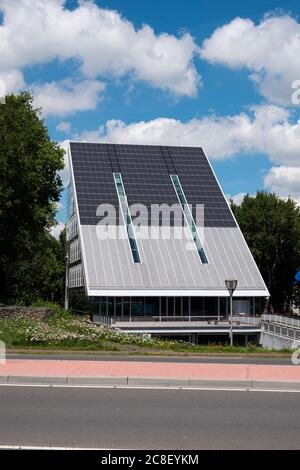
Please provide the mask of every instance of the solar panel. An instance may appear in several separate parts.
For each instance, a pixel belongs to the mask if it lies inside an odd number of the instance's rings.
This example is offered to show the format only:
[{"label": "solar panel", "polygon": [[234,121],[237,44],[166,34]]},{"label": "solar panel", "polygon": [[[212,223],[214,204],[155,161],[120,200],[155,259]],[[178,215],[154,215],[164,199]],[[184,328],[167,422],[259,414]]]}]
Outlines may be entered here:
[{"label": "solar panel", "polygon": [[[79,211],[81,225],[95,225],[100,221],[96,214],[97,207],[101,204],[112,204],[117,210],[117,224],[122,224],[122,220],[118,217],[119,203],[112,173],[121,173],[129,206],[137,203],[145,205],[150,213],[151,204],[166,204],[171,205],[179,203],[169,174],[177,174],[179,178],[187,200],[193,206],[192,213],[195,220],[196,216],[195,204],[204,204],[204,225],[208,227],[235,227],[236,224],[229,209],[205,155],[202,149],[197,147],[181,147],[138,145],[78,143],[72,142],[70,146]],[[144,214],[140,220],[142,224],[147,224],[151,221]],[[177,222],[173,220],[172,225]]]}]

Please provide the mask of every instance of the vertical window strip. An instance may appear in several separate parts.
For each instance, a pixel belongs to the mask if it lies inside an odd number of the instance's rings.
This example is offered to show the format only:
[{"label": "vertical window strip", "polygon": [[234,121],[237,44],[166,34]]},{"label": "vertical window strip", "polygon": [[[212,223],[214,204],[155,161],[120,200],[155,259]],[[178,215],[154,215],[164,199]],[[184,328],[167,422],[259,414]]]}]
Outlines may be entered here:
[{"label": "vertical window strip", "polygon": [[198,252],[200,259],[203,264],[207,264],[208,260],[198,234],[197,228],[196,226],[185,196],[179,179],[177,175],[170,175],[176,193],[185,218]]},{"label": "vertical window strip", "polygon": [[140,258],[136,241],[134,233],[133,225],[128,205],[126,194],[121,175],[120,173],[113,173],[115,184],[117,191],[120,205],[123,217],[124,223],[126,228],[130,246],[133,259],[134,263],[141,263]]}]

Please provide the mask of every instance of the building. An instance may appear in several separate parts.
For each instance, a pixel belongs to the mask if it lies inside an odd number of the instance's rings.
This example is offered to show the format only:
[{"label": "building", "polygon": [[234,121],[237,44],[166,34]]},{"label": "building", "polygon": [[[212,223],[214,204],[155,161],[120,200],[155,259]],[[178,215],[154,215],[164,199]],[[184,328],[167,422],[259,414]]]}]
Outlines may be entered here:
[{"label": "building", "polygon": [[[71,180],[69,191],[69,217],[67,228],[69,247],[68,280],[68,298],[70,307],[74,310],[85,310],[90,306],[93,319],[119,326],[130,331],[141,331],[172,336],[204,334],[203,322],[210,326],[215,325],[213,334],[218,334],[223,321],[222,335],[228,331],[229,295],[225,285],[225,279],[236,279],[238,283],[233,300],[233,312],[235,317],[251,319],[260,313],[268,291],[209,162],[202,148],[88,143],[71,142],[69,149]],[[240,319],[239,327],[245,335],[252,332]]]}]

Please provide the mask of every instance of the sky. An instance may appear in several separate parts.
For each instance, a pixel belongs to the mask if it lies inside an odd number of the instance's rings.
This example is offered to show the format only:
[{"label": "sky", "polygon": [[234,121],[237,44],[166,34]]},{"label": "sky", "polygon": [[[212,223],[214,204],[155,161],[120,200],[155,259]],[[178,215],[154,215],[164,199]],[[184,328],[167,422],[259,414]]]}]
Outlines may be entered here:
[{"label": "sky", "polygon": [[[0,0],[0,90],[5,85],[6,92],[32,91],[36,107],[41,107],[51,138],[66,147],[68,140],[202,146],[211,161],[225,194],[239,203],[245,194],[254,194],[258,190],[273,191],[281,197],[291,196],[300,204],[300,4],[298,0],[246,0],[242,1],[198,0],[102,0],[67,1],[61,0]],[[58,232],[66,218],[66,198],[64,190],[58,209]],[[68,164],[61,175],[66,186],[68,179]]]}]

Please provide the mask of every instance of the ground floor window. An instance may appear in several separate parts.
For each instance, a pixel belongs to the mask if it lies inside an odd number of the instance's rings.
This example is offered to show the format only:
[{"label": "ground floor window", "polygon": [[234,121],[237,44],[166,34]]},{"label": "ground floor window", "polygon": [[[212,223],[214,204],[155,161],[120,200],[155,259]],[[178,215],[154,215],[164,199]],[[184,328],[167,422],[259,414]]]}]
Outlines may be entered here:
[{"label": "ground floor window", "polygon": [[[121,317],[142,317],[149,318],[156,317],[160,318],[165,317],[176,320],[179,317],[185,319],[197,317],[199,320],[208,318],[213,320],[226,319],[229,315],[229,299],[225,297],[129,297],[87,297],[83,288],[77,288],[75,289],[69,289],[69,305],[71,310],[80,313],[89,313],[96,316]],[[249,315],[253,316],[262,314],[265,306],[265,298],[243,297],[234,299],[233,304],[233,315]]]},{"label": "ground floor window", "polygon": [[[197,317],[199,320],[208,318],[218,320],[228,318],[229,312],[229,299],[225,297],[170,297],[96,297],[92,298],[92,311],[94,315],[116,317],[143,317],[147,318],[158,317],[167,317],[174,320],[179,317],[192,318]],[[251,297],[234,299],[233,310],[234,315],[254,315],[261,314],[263,309],[263,302]]]}]

